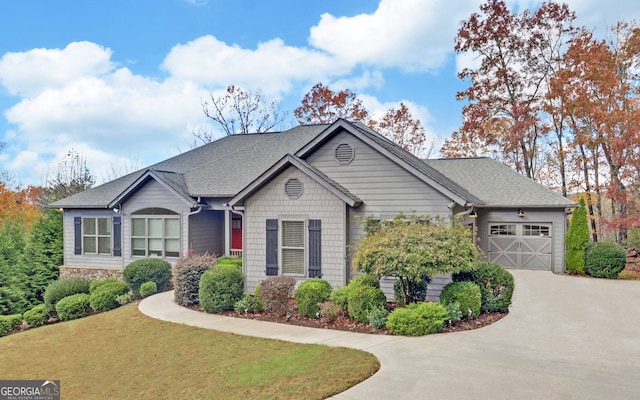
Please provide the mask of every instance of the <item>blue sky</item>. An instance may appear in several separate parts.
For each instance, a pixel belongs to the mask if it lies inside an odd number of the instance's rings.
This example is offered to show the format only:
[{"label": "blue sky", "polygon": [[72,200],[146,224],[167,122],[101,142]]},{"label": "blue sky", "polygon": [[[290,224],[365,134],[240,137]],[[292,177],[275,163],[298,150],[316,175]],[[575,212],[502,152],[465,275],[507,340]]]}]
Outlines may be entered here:
[{"label": "blue sky", "polygon": [[[309,1],[289,0],[114,0],[101,2],[74,0],[16,0],[3,2],[0,8],[0,141],[7,145],[0,155],[0,171],[6,171],[17,183],[41,185],[56,172],[59,159],[71,149],[83,155],[99,183],[132,166],[145,166],[192,148],[192,132],[207,123],[200,106],[201,99],[220,92],[231,83],[253,92],[260,90],[267,98],[281,100],[283,108],[292,111],[315,83],[322,82],[335,90],[348,89],[358,94],[371,113],[381,113],[403,101],[423,124],[432,141],[441,141],[459,127],[461,104],[455,100],[455,94],[466,86],[455,74],[468,60],[456,58],[452,43],[461,21],[478,10],[482,0],[335,0]],[[640,6],[633,0],[567,0],[578,16],[577,24],[602,32],[619,20],[640,19]],[[538,7],[539,1],[509,1],[511,7]]]}]

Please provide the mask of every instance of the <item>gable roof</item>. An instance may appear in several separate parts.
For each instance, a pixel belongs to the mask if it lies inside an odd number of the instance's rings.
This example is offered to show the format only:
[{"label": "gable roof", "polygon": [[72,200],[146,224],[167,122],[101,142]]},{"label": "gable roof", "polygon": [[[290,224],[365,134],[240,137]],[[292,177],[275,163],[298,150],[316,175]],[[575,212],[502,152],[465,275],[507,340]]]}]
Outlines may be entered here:
[{"label": "gable roof", "polygon": [[479,206],[492,207],[524,207],[547,208],[559,208],[574,207],[575,204],[558,193],[528,178],[497,161],[489,158],[458,158],[456,159],[430,159],[424,160],[425,164],[439,171],[480,200]]},{"label": "gable roof", "polygon": [[234,206],[243,201],[258,190],[285,169],[290,166],[294,166],[353,208],[362,205],[362,200],[319,170],[298,157],[288,154],[266,171],[259,177],[241,191],[229,201],[229,205]]}]

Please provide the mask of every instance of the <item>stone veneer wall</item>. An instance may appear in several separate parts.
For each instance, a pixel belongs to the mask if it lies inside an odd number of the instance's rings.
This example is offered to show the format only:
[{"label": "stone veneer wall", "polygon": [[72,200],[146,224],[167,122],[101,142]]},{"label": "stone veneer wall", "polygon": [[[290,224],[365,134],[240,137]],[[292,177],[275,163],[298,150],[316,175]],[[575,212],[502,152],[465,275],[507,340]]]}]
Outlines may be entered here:
[{"label": "stone veneer wall", "polygon": [[634,248],[626,249],[626,265],[625,269],[633,271],[640,272],[640,250]]},{"label": "stone veneer wall", "polygon": [[115,278],[123,281],[123,269],[119,268],[103,268],[81,267],[59,266],[60,276],[61,279],[72,277],[84,277],[93,280],[108,278]]}]

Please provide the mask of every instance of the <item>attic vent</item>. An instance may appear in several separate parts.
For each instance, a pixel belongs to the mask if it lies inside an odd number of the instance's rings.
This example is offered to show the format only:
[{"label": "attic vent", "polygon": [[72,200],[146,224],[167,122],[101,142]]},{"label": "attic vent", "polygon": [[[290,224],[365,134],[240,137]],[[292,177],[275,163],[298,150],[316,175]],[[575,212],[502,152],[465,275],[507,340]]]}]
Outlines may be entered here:
[{"label": "attic vent", "polygon": [[293,178],[293,179],[288,180],[285,185],[285,193],[288,197],[289,199],[293,200],[297,199],[302,195],[303,189],[302,182],[301,182],[297,179]]},{"label": "attic vent", "polygon": [[350,163],[354,159],[355,153],[354,148],[348,144],[344,143],[337,146],[335,152],[335,157],[338,163],[342,165],[346,165]]}]

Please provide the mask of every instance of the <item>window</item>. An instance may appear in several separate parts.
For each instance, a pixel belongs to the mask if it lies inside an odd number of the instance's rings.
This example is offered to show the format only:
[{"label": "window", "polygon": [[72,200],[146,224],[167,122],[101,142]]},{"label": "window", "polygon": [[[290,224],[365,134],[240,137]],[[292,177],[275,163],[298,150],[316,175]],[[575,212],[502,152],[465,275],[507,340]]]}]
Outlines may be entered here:
[{"label": "window", "polygon": [[523,235],[526,236],[532,236],[549,237],[550,235],[550,227],[547,225],[523,225]]},{"label": "window", "polygon": [[282,274],[288,274],[305,275],[305,221],[301,220],[294,221],[288,220],[282,220],[282,239],[281,243],[282,261]]},{"label": "window", "polygon": [[82,219],[83,235],[82,237],[83,241],[83,254],[90,254],[111,255],[111,218],[100,218],[86,217]]},{"label": "window", "polygon": [[515,236],[516,234],[516,225],[514,224],[501,224],[499,225],[491,225],[490,228],[490,235],[501,236]]},{"label": "window", "polygon": [[[176,216],[160,216],[158,212],[154,212],[153,215],[132,217],[131,221],[132,253],[133,256],[180,257],[180,219]],[[165,213],[176,214],[168,210],[164,210]],[[146,210],[134,213],[138,215]]]}]

